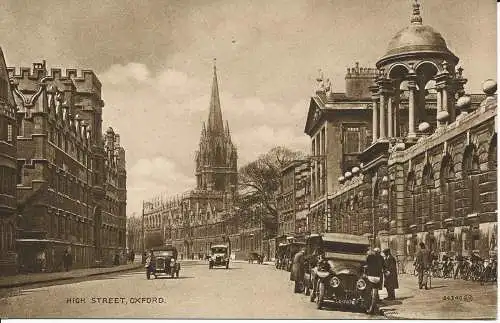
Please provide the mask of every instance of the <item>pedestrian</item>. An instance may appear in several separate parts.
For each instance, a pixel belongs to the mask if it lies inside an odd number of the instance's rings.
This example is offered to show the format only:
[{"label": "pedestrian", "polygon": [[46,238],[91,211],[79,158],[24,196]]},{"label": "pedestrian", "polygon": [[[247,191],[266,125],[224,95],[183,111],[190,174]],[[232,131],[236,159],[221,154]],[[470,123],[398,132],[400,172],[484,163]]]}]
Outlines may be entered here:
[{"label": "pedestrian", "polygon": [[415,267],[417,271],[418,277],[418,285],[420,290],[425,286],[425,290],[429,289],[428,282],[429,276],[429,272],[432,262],[432,256],[430,250],[428,250],[423,242],[419,243],[420,249],[416,254]]},{"label": "pedestrian", "polygon": [[63,257],[63,262],[65,270],[65,271],[69,271],[71,268],[73,260],[73,258],[70,251],[67,248]]},{"label": "pedestrian", "polygon": [[305,263],[304,265],[305,255],[304,257],[305,251],[303,247],[294,257],[293,261],[292,268],[290,275],[290,280],[294,281],[294,293],[301,293],[303,288],[304,283]]},{"label": "pedestrian", "polygon": [[374,248],[372,252],[368,254],[366,262],[367,268],[367,275],[369,278],[372,277],[370,281],[372,284],[372,288],[376,290],[376,296],[378,301],[378,290],[381,290],[383,285],[384,267],[384,260],[380,253],[380,248]]},{"label": "pedestrian", "polygon": [[384,255],[385,277],[384,281],[384,285],[387,291],[388,296],[384,299],[389,300],[395,300],[395,289],[399,288],[398,284],[398,280],[397,265],[395,257],[391,253],[390,249],[388,248],[383,250]]},{"label": "pedestrian", "polygon": [[132,264],[135,260],[135,255],[134,250],[131,250],[131,253],[130,257]]}]

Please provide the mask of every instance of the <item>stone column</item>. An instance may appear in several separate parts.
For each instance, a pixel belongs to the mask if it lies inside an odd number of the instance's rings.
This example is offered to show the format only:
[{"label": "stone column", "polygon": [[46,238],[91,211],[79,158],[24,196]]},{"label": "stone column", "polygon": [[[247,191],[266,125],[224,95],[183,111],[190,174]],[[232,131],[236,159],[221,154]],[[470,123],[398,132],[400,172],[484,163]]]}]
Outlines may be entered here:
[{"label": "stone column", "polygon": [[394,133],[396,137],[400,137],[400,129],[399,125],[400,119],[400,83],[402,83],[398,81],[397,83],[396,81],[396,85],[393,97],[394,103]]},{"label": "stone column", "polygon": [[443,111],[447,111],[449,113],[451,112],[449,111],[448,110],[448,96],[447,89],[445,85],[442,89],[442,107],[441,107]]},{"label": "stone column", "polygon": [[385,106],[385,93],[381,93],[380,96],[380,139],[385,139],[386,137],[386,133]]},{"label": "stone column", "polygon": [[[437,91],[436,112],[436,118],[442,110],[442,100],[441,89],[440,87],[436,87]],[[438,120],[436,120],[436,127],[438,128],[440,128],[444,125]]]},{"label": "stone column", "polygon": [[409,96],[409,121],[408,134],[408,138],[414,138],[416,137],[415,126],[415,92],[416,86],[415,81],[411,80],[408,82]]},{"label": "stone column", "polygon": [[378,106],[377,99],[375,98],[373,99],[372,110],[372,143],[374,143],[377,141],[378,137],[378,126],[379,128],[378,121]]},{"label": "stone column", "polygon": [[389,138],[393,138],[394,137],[394,133],[393,128],[394,130],[393,113],[393,102],[392,95],[389,95],[388,100],[388,136]]}]

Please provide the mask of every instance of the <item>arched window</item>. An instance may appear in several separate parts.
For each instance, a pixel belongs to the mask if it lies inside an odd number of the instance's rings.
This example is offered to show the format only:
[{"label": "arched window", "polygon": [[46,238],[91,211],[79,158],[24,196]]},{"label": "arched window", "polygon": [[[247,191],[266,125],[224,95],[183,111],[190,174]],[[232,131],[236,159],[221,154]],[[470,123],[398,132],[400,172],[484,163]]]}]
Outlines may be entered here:
[{"label": "arched window", "polygon": [[462,173],[466,190],[466,196],[469,196],[469,200],[466,206],[467,214],[470,214],[480,212],[480,202],[479,195],[480,197],[479,182],[479,159],[476,153],[475,145],[468,145],[465,150],[462,163]]},{"label": "arched window", "polygon": [[495,133],[490,142],[490,144],[488,152],[488,169],[496,171],[497,169],[497,138],[496,133]]},{"label": "arched window", "polygon": [[422,185],[423,199],[422,215],[426,221],[434,221],[435,215],[432,209],[433,207],[433,190],[435,185],[434,180],[432,166],[429,164],[425,164],[422,175]]},{"label": "arched window", "polygon": [[441,221],[447,218],[454,219],[455,211],[455,175],[452,158],[447,154],[443,159],[441,164],[440,179],[440,187],[441,195],[443,198],[443,203],[445,207],[445,214],[441,213],[442,216]]},{"label": "arched window", "polygon": [[408,220],[408,224],[411,225],[416,224],[416,198],[415,194],[416,186],[416,180],[415,175],[413,171],[409,171],[411,172],[408,174],[406,186],[407,202],[406,204],[407,208]]}]

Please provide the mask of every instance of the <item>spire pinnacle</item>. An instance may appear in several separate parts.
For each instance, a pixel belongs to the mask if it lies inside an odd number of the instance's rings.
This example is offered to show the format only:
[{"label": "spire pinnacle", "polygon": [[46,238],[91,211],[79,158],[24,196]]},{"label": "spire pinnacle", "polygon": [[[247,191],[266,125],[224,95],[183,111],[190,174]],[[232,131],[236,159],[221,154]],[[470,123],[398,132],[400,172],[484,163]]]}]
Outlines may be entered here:
[{"label": "spire pinnacle", "polygon": [[422,18],[420,15],[420,5],[418,2],[418,0],[415,0],[412,6],[413,6],[413,13],[411,19],[411,23],[413,24],[417,24],[421,25],[422,23]]},{"label": "spire pinnacle", "polygon": [[216,70],[216,60],[214,57],[213,76],[212,89],[211,94],[208,123],[208,132],[217,133],[223,133],[224,129],[220,104],[218,85],[217,75]]}]

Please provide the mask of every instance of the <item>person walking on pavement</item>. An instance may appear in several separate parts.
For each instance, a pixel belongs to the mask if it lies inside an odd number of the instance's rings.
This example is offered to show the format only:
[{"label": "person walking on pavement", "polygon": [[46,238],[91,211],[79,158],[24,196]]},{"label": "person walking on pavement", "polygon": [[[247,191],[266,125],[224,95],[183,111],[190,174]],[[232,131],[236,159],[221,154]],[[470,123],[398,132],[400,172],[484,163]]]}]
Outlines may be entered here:
[{"label": "person walking on pavement", "polygon": [[293,261],[291,273],[291,280],[295,282],[294,285],[294,293],[301,293],[303,288],[304,282],[304,270],[305,255],[304,257],[305,251],[303,247],[300,251],[295,254]]},{"label": "person walking on pavement", "polygon": [[421,249],[416,253],[415,267],[417,271],[418,275],[418,283],[419,289],[422,289],[425,285],[425,289],[429,289],[428,286],[428,277],[429,273],[428,272],[432,263],[432,256],[430,250],[426,249],[425,245],[422,241],[419,245]]},{"label": "person walking on pavement", "polygon": [[397,263],[395,257],[391,253],[390,249],[388,248],[383,250],[384,255],[385,277],[384,281],[384,285],[387,291],[388,295],[384,300],[395,300],[395,289],[399,288],[398,282]]},{"label": "person walking on pavement", "polygon": [[69,250],[66,250],[64,255],[63,258],[63,262],[65,270],[65,271],[69,271],[71,269],[73,258]]},{"label": "person walking on pavement", "polygon": [[373,314],[377,312],[377,304],[379,300],[379,293],[378,291],[382,289],[383,284],[384,266],[384,258],[380,254],[380,248],[374,248],[373,251],[369,251],[366,261],[366,273],[371,289],[371,303],[367,312]]}]

